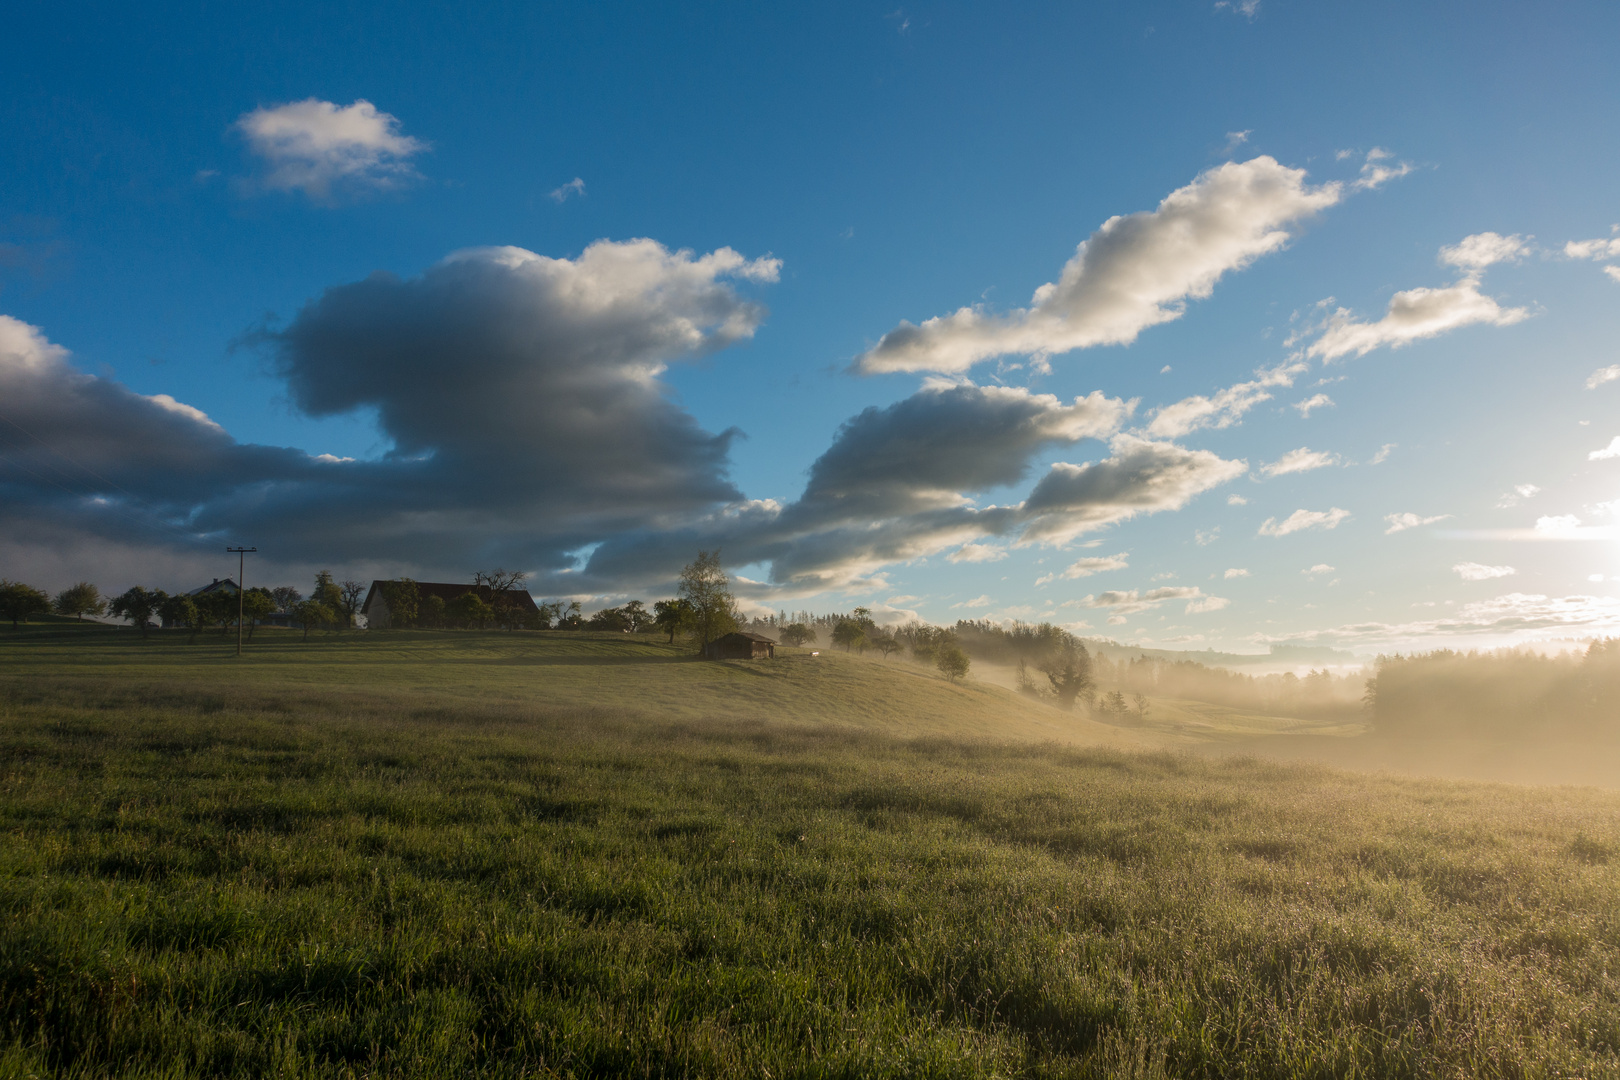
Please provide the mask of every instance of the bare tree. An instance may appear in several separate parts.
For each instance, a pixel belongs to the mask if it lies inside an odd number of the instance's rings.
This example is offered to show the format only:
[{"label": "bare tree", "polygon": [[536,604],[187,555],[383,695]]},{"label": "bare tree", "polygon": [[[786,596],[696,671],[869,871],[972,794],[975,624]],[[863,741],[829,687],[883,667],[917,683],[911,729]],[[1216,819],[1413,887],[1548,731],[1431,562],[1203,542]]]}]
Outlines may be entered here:
[{"label": "bare tree", "polygon": [[346,624],[351,627],[355,625],[356,617],[366,592],[366,585],[362,582],[350,580],[345,580],[339,584],[339,592],[341,599],[341,610],[345,616]]},{"label": "bare tree", "polygon": [[491,571],[480,571],[474,573],[474,585],[487,587],[495,594],[520,587],[527,579],[528,573],[524,571],[509,571],[503,568],[497,568]]}]

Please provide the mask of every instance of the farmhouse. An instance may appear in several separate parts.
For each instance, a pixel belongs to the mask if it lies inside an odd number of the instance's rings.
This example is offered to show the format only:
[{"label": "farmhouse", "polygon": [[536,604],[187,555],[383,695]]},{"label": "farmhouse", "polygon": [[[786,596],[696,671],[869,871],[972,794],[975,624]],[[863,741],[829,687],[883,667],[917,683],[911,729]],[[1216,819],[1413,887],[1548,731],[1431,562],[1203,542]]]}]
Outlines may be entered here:
[{"label": "farmhouse", "polygon": [[222,592],[234,596],[238,589],[237,584],[231,579],[216,579],[209,584],[188,591],[187,596],[198,597]]},{"label": "farmhouse", "polygon": [[711,659],[741,659],[774,658],[774,641],[770,638],[750,632],[735,632],[723,636],[709,643],[705,650],[705,655]]},{"label": "farmhouse", "polygon": [[[538,607],[527,589],[492,590],[488,586],[454,583],[415,582],[419,603],[435,595],[448,604],[467,593],[475,593],[486,602],[498,607],[511,607],[526,616],[538,613]],[[391,625],[389,608],[385,594],[385,586],[400,584],[401,582],[378,580],[372,582],[360,613],[366,616],[368,628],[387,629]]]}]

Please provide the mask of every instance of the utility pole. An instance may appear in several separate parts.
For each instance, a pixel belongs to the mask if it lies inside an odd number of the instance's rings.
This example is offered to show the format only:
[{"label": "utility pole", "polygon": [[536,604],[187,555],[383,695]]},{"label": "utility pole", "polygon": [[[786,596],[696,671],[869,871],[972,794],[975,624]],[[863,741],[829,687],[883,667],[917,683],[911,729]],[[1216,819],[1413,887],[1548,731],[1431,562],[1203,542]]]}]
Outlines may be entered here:
[{"label": "utility pole", "polygon": [[239,553],[239,573],[237,581],[239,602],[238,623],[238,636],[236,654],[239,658],[242,654],[242,640],[245,593],[245,553],[256,553],[256,547],[227,547],[227,553]]}]

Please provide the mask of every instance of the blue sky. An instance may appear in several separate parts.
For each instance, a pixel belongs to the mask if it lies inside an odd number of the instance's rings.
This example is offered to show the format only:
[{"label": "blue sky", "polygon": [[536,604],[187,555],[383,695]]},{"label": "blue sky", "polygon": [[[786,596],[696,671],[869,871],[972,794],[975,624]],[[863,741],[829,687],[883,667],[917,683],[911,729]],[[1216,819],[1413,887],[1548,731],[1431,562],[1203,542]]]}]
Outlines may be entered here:
[{"label": "blue sky", "polygon": [[78,579],[174,587],[226,572],[225,544],[258,544],[263,574],[462,578],[496,561],[533,570],[538,591],[605,602],[658,595],[696,546],[721,545],[754,605],[1056,621],[1128,641],[1254,651],[1277,639],[1376,649],[1577,637],[1620,630],[1616,438],[1620,353],[1620,130],[1613,5],[1228,3],[1130,4],[480,7],[37,8],[14,17],[19,49],[0,75],[0,337],[0,572],[54,588]]}]

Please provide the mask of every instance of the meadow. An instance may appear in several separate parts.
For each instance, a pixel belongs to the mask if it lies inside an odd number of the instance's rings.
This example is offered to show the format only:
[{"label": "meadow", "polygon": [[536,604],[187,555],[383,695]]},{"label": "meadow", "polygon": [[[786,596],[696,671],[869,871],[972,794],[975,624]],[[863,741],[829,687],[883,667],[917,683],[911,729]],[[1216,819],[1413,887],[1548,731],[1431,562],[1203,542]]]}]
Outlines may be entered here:
[{"label": "meadow", "polygon": [[951,684],[918,668],[798,652],[773,661],[704,663],[652,637],[490,633],[262,634],[240,662],[220,638],[50,625],[0,639],[0,1076],[1620,1077],[1620,792],[1364,774],[1246,757],[1195,757],[1165,734],[1093,723],[983,683]]}]

